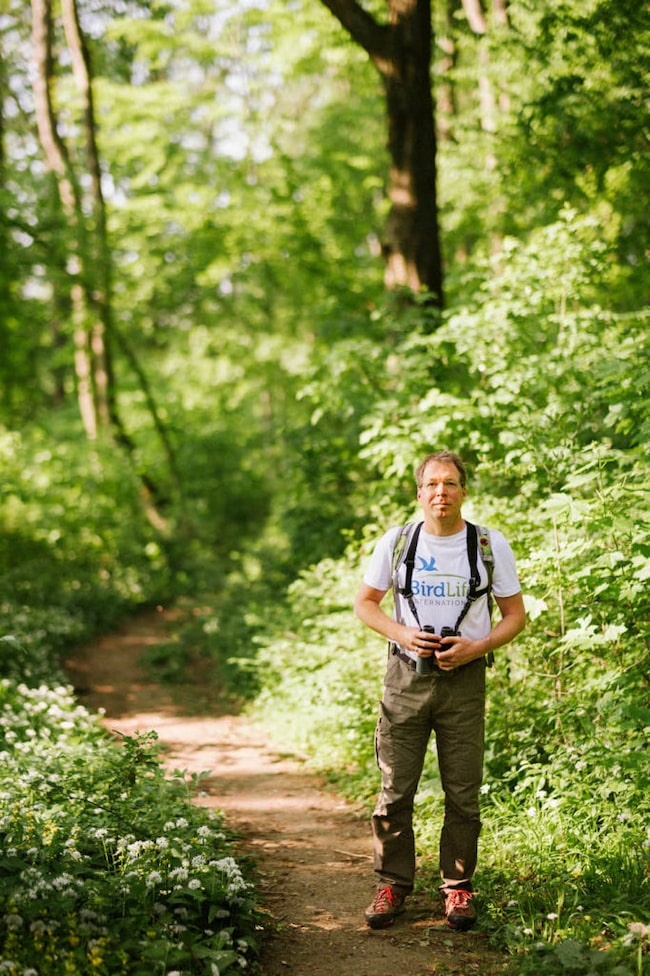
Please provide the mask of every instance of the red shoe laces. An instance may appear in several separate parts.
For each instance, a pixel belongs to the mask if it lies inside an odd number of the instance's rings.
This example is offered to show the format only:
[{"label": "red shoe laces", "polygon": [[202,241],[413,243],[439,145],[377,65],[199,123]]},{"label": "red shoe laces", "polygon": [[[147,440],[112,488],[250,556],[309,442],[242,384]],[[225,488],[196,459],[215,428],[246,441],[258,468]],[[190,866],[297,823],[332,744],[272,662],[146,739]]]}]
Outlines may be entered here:
[{"label": "red shoe laces", "polygon": [[451,910],[465,909],[473,897],[473,893],[463,889],[454,889],[447,892],[446,901],[446,909],[448,913]]},{"label": "red shoe laces", "polygon": [[378,889],[376,895],[373,907],[376,911],[380,911],[392,908],[397,904],[399,899],[396,891],[390,886],[385,886],[385,887]]}]

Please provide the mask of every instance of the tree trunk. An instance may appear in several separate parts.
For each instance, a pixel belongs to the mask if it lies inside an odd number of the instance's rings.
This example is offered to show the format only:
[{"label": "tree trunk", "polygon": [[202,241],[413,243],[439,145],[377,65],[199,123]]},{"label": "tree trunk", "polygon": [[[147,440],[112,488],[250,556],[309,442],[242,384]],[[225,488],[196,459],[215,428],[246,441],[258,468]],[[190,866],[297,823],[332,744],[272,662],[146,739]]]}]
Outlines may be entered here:
[{"label": "tree trunk", "polygon": [[485,34],[487,31],[487,24],[483,10],[481,6],[480,0],[462,0],[462,5],[466,15],[469,24],[473,32],[479,34]]},{"label": "tree trunk", "polygon": [[33,86],[38,133],[48,167],[55,177],[63,214],[71,231],[69,238],[68,271],[71,282],[70,292],[75,338],[75,371],[79,409],[87,438],[94,439],[97,433],[97,418],[92,386],[92,360],[86,325],[87,317],[83,280],[82,241],[84,237],[81,198],[67,154],[65,146],[58,133],[51,95],[52,61],[52,15],[51,0],[32,0],[32,39],[35,68]]},{"label": "tree trunk", "polygon": [[436,125],[439,141],[454,142],[453,123],[457,110],[455,86],[453,79],[453,72],[457,59],[457,49],[455,37],[455,13],[459,6],[459,0],[445,0],[443,9],[444,25],[442,37],[440,31],[436,39],[438,50],[442,52],[442,56],[438,55],[439,74],[436,97],[437,116]]},{"label": "tree trunk", "polygon": [[[107,237],[105,206],[101,184],[101,169],[95,134],[96,130],[90,60],[79,22],[76,0],[62,0],[62,18],[74,75],[82,107],[83,147],[90,187],[89,197],[83,198],[64,144],[57,131],[51,95],[52,61],[52,25],[51,0],[32,0],[34,53],[36,68],[34,87],[39,135],[49,168],[56,176],[62,208],[70,226],[68,270],[72,279],[71,293],[76,377],[80,413],[88,438],[95,439],[99,425],[112,428],[113,436],[135,463],[137,448],[123,422],[118,406],[110,343],[116,333],[112,321],[111,286],[111,255]],[[139,380],[157,431],[162,440],[175,492],[179,489],[179,476],[171,443],[157,410],[151,390],[135,356],[129,348],[127,357]],[[147,517],[163,533],[168,526],[161,510],[164,500],[160,487],[145,472],[139,471]],[[91,221],[86,225],[84,203],[91,212]]]},{"label": "tree trunk", "polygon": [[73,72],[82,105],[84,144],[91,188],[90,203],[92,209],[94,226],[92,235],[88,241],[89,276],[86,280],[86,288],[93,320],[89,330],[89,344],[91,367],[91,381],[98,418],[103,427],[110,423],[109,402],[109,384],[111,380],[106,346],[109,341],[111,309],[110,299],[111,277],[110,271],[111,261],[106,235],[105,207],[101,185],[101,173],[95,133],[95,116],[89,56],[79,24],[76,0],[63,0],[61,9],[64,29],[72,64]]},{"label": "tree trunk", "polygon": [[389,0],[389,24],[380,24],[355,0],[321,0],[359,44],[366,50],[381,75],[386,95],[388,126],[388,145],[391,161],[389,192],[391,206],[383,248],[386,261],[385,283],[389,289],[405,288],[417,293],[425,291],[431,294],[435,303],[441,306],[443,301],[443,274],[439,237],[436,174],[436,141],[433,99],[430,74],[432,31],[430,0]]}]

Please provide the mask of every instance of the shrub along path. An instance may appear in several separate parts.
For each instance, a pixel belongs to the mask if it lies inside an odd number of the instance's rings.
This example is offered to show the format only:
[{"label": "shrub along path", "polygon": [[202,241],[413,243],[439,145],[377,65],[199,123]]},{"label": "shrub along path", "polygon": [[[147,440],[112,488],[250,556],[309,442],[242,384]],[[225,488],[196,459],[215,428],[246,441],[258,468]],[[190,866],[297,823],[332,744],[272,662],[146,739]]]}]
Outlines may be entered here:
[{"label": "shrub along path", "polygon": [[192,683],[173,687],[156,683],[137,661],[144,651],[174,638],[175,614],[162,610],[141,615],[118,631],[80,649],[64,664],[81,702],[93,710],[105,709],[103,721],[107,728],[125,734],[155,730],[164,746],[167,767],[194,773],[210,770],[196,803],[222,811],[230,827],[239,835],[241,854],[252,856],[256,864],[259,898],[273,923],[262,950],[263,976],[422,976],[453,974],[491,976],[504,972],[504,958],[489,950],[481,933],[453,933],[446,925],[435,893],[416,893],[409,901],[407,910],[389,930],[377,932],[366,929],[362,910],[374,895],[368,818],[334,793],[296,757],[279,756],[270,745],[268,733],[244,716],[230,713],[204,676],[198,675]]}]

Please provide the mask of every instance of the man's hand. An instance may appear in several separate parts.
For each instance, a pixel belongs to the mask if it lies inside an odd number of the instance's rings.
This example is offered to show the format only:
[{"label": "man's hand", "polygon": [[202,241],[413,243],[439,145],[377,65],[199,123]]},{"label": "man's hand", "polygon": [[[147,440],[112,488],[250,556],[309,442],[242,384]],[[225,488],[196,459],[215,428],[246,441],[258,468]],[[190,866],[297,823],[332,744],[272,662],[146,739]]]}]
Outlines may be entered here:
[{"label": "man's hand", "polygon": [[526,622],[526,615],[522,594],[519,592],[509,597],[495,597],[501,616],[501,618],[488,635],[481,640],[473,640],[460,636],[449,636],[441,639],[441,648],[437,655],[437,661],[441,670],[452,670],[483,656],[510,642],[514,637],[524,629]]},{"label": "man's hand", "polygon": [[441,670],[446,671],[452,670],[483,656],[482,643],[459,635],[440,638],[439,649],[436,653],[437,663]]}]

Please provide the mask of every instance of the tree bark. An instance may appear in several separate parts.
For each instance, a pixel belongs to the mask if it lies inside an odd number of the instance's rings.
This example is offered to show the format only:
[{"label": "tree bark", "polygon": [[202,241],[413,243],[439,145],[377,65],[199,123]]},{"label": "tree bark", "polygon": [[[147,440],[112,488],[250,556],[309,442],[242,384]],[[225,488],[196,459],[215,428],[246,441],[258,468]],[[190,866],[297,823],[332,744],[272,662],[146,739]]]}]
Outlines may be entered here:
[{"label": "tree bark", "polygon": [[405,288],[415,293],[428,292],[439,307],[443,302],[443,275],[438,222],[435,115],[430,73],[432,46],[431,0],[389,0],[389,23],[380,24],[355,0],[321,0],[368,55],[380,72],[386,96],[388,128],[388,146],[391,162],[389,192],[391,207],[383,244],[386,266],[385,279],[388,289]]},{"label": "tree bark", "polygon": [[508,26],[509,20],[507,6],[507,0],[493,0],[492,10],[495,23],[501,26]]},{"label": "tree bark", "polygon": [[49,170],[54,174],[63,214],[71,230],[67,268],[71,283],[70,293],[73,319],[75,353],[74,357],[78,404],[86,435],[90,440],[97,436],[97,417],[92,385],[92,362],[87,330],[87,311],[82,282],[83,278],[82,241],[84,236],[81,197],[64,144],[58,133],[51,95],[52,63],[52,13],[51,0],[32,0],[32,40],[35,69],[33,83],[37,128]]},{"label": "tree bark", "polygon": [[61,9],[64,30],[71,58],[73,72],[82,106],[83,131],[87,170],[90,176],[90,202],[92,209],[94,226],[92,236],[88,241],[89,276],[86,282],[87,292],[93,320],[89,332],[89,346],[92,368],[92,386],[98,418],[102,426],[107,426],[110,421],[109,402],[110,367],[107,346],[110,335],[111,306],[110,301],[111,277],[110,271],[111,261],[106,236],[105,208],[101,185],[101,171],[95,133],[95,115],[89,56],[79,24],[76,0],[63,0]]},{"label": "tree bark", "polygon": [[483,34],[487,33],[487,23],[484,12],[481,5],[480,0],[462,0],[462,5],[470,27],[474,33]]},{"label": "tree bark", "polygon": [[[64,143],[58,134],[51,94],[52,64],[52,0],[32,0],[34,57],[36,66],[34,88],[39,135],[49,169],[55,174],[62,208],[70,226],[68,270],[70,275],[76,375],[79,407],[86,434],[91,440],[97,436],[98,426],[111,427],[116,442],[124,448],[138,470],[137,448],[122,419],[118,406],[111,343],[116,334],[113,324],[111,293],[111,254],[108,240],[105,204],[102,191],[100,158],[97,145],[90,59],[79,21],[76,0],[62,0],[62,20],[82,110],[83,147],[90,187],[89,195],[83,197]],[[139,381],[166,455],[174,490],[178,493],[180,481],[172,445],[158,411],[150,387],[134,353],[118,335]],[[167,529],[166,520],[161,513],[164,500],[160,487],[144,472],[139,470],[145,509],[150,520],[162,533]],[[91,211],[91,220],[87,226],[83,205]]]},{"label": "tree bark", "polygon": [[439,142],[454,142],[453,123],[457,110],[455,85],[453,79],[453,72],[457,59],[457,49],[455,37],[455,14],[460,4],[460,0],[445,0],[443,10],[445,26],[442,35],[439,33],[436,40],[439,51],[443,56],[438,55],[439,74],[436,97],[436,125]]}]

